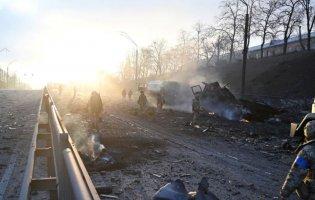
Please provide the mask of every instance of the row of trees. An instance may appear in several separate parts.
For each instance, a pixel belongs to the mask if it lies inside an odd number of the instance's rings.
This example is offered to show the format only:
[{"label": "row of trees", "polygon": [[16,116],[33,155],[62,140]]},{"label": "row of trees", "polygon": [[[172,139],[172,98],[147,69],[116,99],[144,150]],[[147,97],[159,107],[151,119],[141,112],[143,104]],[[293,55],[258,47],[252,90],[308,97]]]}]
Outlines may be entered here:
[{"label": "row of trees", "polygon": [[219,61],[222,56],[227,56],[227,60],[231,62],[235,56],[236,52],[240,52],[243,48],[244,34],[245,14],[248,13],[248,28],[247,49],[253,36],[261,39],[261,57],[264,57],[263,48],[268,40],[279,38],[284,40],[283,50],[283,54],[287,53],[288,40],[294,33],[299,33],[301,39],[301,27],[305,28],[307,35],[306,48],[301,41],[301,47],[306,50],[311,50],[311,33],[314,27],[315,15],[311,0],[225,0],[221,2],[217,25],[207,25],[199,23],[195,24],[190,31],[180,31],[177,44],[172,47],[168,47],[166,40],[158,40],[153,42],[147,47],[140,49],[138,62],[135,62],[136,55],[129,55],[122,67],[122,78],[127,79],[135,79],[136,64],[137,63],[138,78],[145,78],[149,76],[157,76],[182,70],[193,65],[198,65],[202,62],[208,66]]}]

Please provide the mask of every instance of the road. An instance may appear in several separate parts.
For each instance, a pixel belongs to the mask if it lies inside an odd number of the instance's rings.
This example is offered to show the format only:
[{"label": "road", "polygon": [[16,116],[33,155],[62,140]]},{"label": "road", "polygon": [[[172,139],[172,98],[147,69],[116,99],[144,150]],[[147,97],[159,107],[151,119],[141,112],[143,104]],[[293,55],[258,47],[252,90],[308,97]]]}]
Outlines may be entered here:
[{"label": "road", "polygon": [[[281,149],[281,143],[286,134],[277,134],[282,131],[281,126],[261,123],[254,123],[232,122],[224,119],[210,118],[211,129],[204,133],[199,129],[195,129],[185,124],[190,121],[191,115],[189,114],[170,110],[166,110],[159,114],[150,113],[145,115],[138,114],[136,106],[130,102],[106,101],[105,110],[99,133],[101,142],[108,149],[108,153],[113,157],[115,164],[109,167],[93,166],[86,164],[95,186],[107,186],[112,188],[111,195],[115,195],[120,199],[150,199],[158,189],[170,181],[178,179],[183,180],[188,191],[195,191],[202,177],[209,178],[211,191],[221,199],[277,199],[282,184],[293,160],[293,155]],[[89,125],[87,114],[82,108],[69,109],[69,101],[72,95],[58,97],[57,104],[63,114],[66,125],[73,138],[82,138],[82,134],[97,133]],[[293,194],[292,199],[297,199]]]},{"label": "road", "polygon": [[[169,180],[174,180],[179,177],[186,182],[186,185],[189,190],[196,190],[197,185],[199,180],[204,176],[210,178],[211,191],[215,193],[220,199],[272,199],[277,198],[279,190],[290,165],[288,159],[282,160],[278,160],[276,155],[256,150],[254,146],[243,147],[236,143],[230,142],[221,137],[205,135],[197,132],[192,134],[182,133],[169,127],[169,124],[159,124],[143,118],[136,117],[120,112],[113,111],[107,119],[121,127],[125,127],[125,134],[133,133],[133,137],[151,138],[151,141],[161,141],[164,147],[159,151],[164,151],[163,156],[152,159],[149,158],[134,165],[129,165],[126,170],[126,174],[123,169],[120,176],[118,176],[115,171],[112,173],[115,177],[120,177],[120,182],[128,182],[136,180],[140,184],[123,186],[122,191],[129,187],[142,192],[132,192],[127,190],[129,194],[123,193],[119,195],[126,199],[130,198],[130,193],[139,198],[145,199],[153,195],[155,191]],[[135,174],[139,173],[139,176],[130,175],[130,170],[136,170]],[[148,150],[150,155],[153,152]],[[130,138],[126,138],[126,143]],[[121,178],[122,175],[127,177]],[[106,135],[104,139],[106,142]]]},{"label": "road", "polygon": [[34,91],[0,90],[0,98],[1,102],[0,109],[0,162],[0,200],[5,199],[17,199],[20,191],[21,182],[23,178],[23,174],[26,163],[31,140],[34,129],[34,126],[37,120],[37,113],[41,95],[41,91]]},{"label": "road", "polygon": [[[90,168],[90,173],[95,185],[109,186],[113,188],[112,194],[122,199],[150,199],[157,190],[168,182],[179,178],[183,180],[188,191],[196,190],[198,183],[202,177],[208,177],[210,182],[210,190],[221,199],[276,199],[281,185],[293,159],[293,156],[274,149],[279,140],[251,143],[247,143],[240,139],[242,130],[230,128],[236,125],[225,121],[212,121],[213,127],[209,132],[203,133],[199,130],[185,126],[185,122],[190,120],[190,115],[185,113],[165,111],[160,114],[152,116],[144,116],[134,113],[134,105],[127,103],[113,103],[106,109],[100,131],[101,141],[115,160],[114,166],[104,169]],[[1,105],[0,136],[1,140],[0,147],[0,199],[16,199],[19,193],[30,142],[36,120],[36,115],[40,99],[41,91],[24,91],[0,90]],[[91,133],[85,112],[67,114],[64,118],[74,139],[78,133],[75,127],[83,131]],[[222,133],[227,132],[231,133],[236,131],[240,135],[227,136]],[[66,114],[66,103],[60,106]],[[69,116],[73,118],[69,123]]]},{"label": "road", "polygon": [[[113,187],[113,194],[122,199],[150,199],[157,190],[171,180],[182,179],[185,183],[188,191],[194,191],[202,177],[209,178],[211,186],[210,190],[221,199],[277,199],[281,186],[293,160],[294,156],[280,149],[282,138],[266,136],[249,136],[243,133],[247,131],[247,126],[255,126],[251,124],[244,125],[239,122],[230,122],[226,120],[213,120],[212,129],[205,133],[198,129],[197,130],[185,125],[190,119],[190,114],[173,111],[168,111],[152,116],[148,115],[144,116],[135,113],[135,104],[126,103],[113,103],[107,106],[106,113],[103,117],[103,122],[100,129],[101,141],[108,149],[116,162],[114,167],[103,169],[90,168],[90,173],[96,185],[104,185]],[[69,128],[73,135],[80,134],[84,130],[90,133],[96,132],[88,127],[86,113],[72,114],[73,119]],[[79,126],[82,122],[86,123],[84,128]],[[254,131],[259,132],[259,125]],[[78,132],[75,127],[80,127]],[[297,199],[294,195],[291,199]],[[259,124],[263,127],[268,125]]]}]

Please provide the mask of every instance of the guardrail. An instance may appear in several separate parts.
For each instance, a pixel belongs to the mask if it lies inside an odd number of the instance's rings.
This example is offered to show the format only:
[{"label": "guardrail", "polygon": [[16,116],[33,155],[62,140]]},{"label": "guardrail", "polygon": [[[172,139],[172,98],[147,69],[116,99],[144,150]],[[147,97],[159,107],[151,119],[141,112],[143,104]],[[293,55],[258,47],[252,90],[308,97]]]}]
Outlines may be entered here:
[{"label": "guardrail", "polygon": [[[35,127],[35,130],[32,138],[31,147],[25,172],[19,199],[22,200],[31,199],[31,193],[34,191],[48,191],[49,193],[50,199],[62,199],[60,200],[71,199],[85,200],[92,199],[100,199],[76,148],[66,128],[63,123],[55,104],[46,87],[43,91],[40,108],[38,112],[38,120],[43,112],[47,113],[48,118],[46,123],[38,122]],[[47,167],[46,171],[47,177],[34,178],[35,159],[42,156],[46,157],[46,163]],[[46,148],[39,148],[36,143],[40,140],[45,140]]]}]

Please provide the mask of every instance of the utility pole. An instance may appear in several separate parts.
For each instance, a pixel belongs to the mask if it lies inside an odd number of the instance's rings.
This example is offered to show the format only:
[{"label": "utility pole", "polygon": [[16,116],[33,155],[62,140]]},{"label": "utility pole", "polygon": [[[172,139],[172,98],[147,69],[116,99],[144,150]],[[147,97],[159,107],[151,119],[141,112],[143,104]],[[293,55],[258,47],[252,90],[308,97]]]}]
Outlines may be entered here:
[{"label": "utility pole", "polygon": [[201,33],[200,26],[197,31],[197,41],[198,39],[197,43],[198,41],[197,48],[198,48],[197,51],[198,55],[197,56],[197,61],[199,65],[200,57],[200,31]]},{"label": "utility pole", "polygon": [[248,47],[248,36],[249,16],[248,9],[249,11],[248,4],[244,1],[240,1],[243,3],[244,3],[247,9],[246,8],[245,22],[244,39],[243,56],[242,76],[241,89],[241,98],[244,98],[245,94],[245,90],[246,72],[247,61]]}]

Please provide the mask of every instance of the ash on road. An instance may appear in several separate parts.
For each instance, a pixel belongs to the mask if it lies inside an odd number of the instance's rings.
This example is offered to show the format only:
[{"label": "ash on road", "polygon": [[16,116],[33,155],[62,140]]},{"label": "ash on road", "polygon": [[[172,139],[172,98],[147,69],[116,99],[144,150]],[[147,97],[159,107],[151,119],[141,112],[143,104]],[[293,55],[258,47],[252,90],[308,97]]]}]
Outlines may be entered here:
[{"label": "ash on road", "polygon": [[31,140],[37,118],[37,113],[39,108],[39,104],[41,96],[41,91],[34,91],[0,90],[0,167],[0,200],[5,199],[17,199],[20,192],[21,183],[23,178],[23,174],[27,160]]}]

